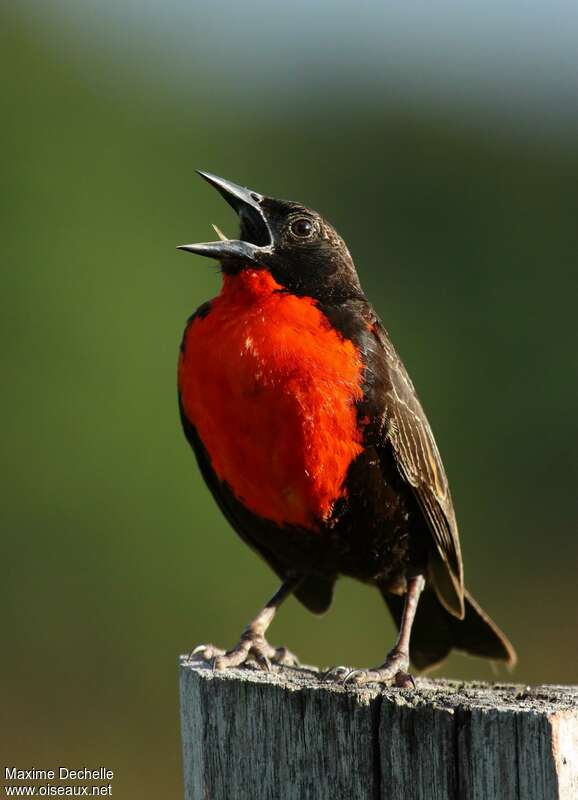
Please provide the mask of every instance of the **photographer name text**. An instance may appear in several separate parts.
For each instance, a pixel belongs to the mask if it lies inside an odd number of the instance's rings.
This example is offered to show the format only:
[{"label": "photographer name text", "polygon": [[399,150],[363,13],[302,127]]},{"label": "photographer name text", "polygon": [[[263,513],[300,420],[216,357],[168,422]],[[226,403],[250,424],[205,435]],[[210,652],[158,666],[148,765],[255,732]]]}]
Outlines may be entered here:
[{"label": "photographer name text", "polygon": [[112,780],[114,777],[114,771],[103,767],[93,768],[83,767],[76,769],[61,767],[46,770],[38,769],[19,769],[15,767],[5,767],[5,779],[13,781],[67,780],[92,780],[97,781]]}]

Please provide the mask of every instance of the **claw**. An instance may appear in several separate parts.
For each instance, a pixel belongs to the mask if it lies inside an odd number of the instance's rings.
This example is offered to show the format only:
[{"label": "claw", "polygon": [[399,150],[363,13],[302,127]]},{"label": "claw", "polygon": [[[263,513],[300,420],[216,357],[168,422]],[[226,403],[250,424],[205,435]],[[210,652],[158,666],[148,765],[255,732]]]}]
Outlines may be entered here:
[{"label": "claw", "polygon": [[343,680],[343,684],[345,685],[351,682],[357,682],[357,677],[364,677],[364,671],[360,669],[353,669],[347,674]]},{"label": "claw", "polygon": [[394,655],[390,655],[382,666],[371,669],[352,669],[342,666],[336,666],[326,671],[323,678],[328,681],[333,680],[344,685],[362,685],[370,683],[389,685],[393,684],[399,688],[417,688],[413,677],[406,671],[408,667],[408,660],[405,653],[395,653]]},{"label": "claw", "polygon": [[220,671],[226,667],[226,662],[224,663],[223,664],[222,657],[215,657],[212,661],[212,671],[215,672]]},{"label": "claw", "polygon": [[409,673],[401,671],[396,674],[395,679],[395,683],[396,687],[401,688],[413,688],[413,690],[417,690],[417,686],[414,677]]},{"label": "claw", "polygon": [[323,676],[324,680],[329,681],[333,680],[341,682],[345,682],[351,673],[352,671],[349,667],[343,666],[336,666],[331,668],[330,668],[325,672]]},{"label": "claw", "polygon": [[272,671],[272,667],[271,662],[267,656],[258,653],[255,657],[259,666],[263,671],[270,672]]},{"label": "claw", "polygon": [[188,655],[188,661],[202,660],[206,662],[212,662],[216,656],[223,654],[225,652],[211,644],[202,644],[193,648]]},{"label": "claw", "polygon": [[295,667],[300,665],[299,659],[290,651],[285,647],[280,647],[275,650],[273,657],[273,661],[278,664]]}]

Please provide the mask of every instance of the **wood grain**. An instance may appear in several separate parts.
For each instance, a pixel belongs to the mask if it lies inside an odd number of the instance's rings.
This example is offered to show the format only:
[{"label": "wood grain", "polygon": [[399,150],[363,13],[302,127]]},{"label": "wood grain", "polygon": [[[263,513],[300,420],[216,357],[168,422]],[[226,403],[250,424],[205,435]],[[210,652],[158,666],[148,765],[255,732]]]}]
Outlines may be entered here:
[{"label": "wood grain", "polygon": [[533,688],[506,684],[463,683],[441,680],[417,679],[417,690],[343,687],[326,681],[313,668],[279,669],[269,673],[246,668],[213,673],[207,666],[181,659],[180,670],[181,716],[186,800],[305,800],[459,800],[576,800],[578,796],[578,687],[542,686]]}]

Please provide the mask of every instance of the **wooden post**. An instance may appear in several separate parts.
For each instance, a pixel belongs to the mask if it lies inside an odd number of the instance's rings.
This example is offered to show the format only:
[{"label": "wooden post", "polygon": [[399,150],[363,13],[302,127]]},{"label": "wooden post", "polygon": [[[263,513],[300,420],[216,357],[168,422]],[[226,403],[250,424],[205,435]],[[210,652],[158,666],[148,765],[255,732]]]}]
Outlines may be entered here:
[{"label": "wooden post", "polygon": [[245,668],[213,673],[209,667],[180,659],[182,733],[186,800],[449,800],[576,800],[578,796],[578,687],[548,686],[534,687],[417,679],[417,689],[346,688],[326,681],[313,669],[280,669],[267,673]]}]

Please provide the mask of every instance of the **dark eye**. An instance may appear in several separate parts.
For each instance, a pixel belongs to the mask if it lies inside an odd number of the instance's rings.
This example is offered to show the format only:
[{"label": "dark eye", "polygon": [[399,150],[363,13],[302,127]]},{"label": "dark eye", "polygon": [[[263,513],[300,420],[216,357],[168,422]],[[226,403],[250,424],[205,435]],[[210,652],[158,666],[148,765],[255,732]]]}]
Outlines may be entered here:
[{"label": "dark eye", "polygon": [[307,238],[313,235],[315,228],[314,223],[309,218],[298,218],[291,223],[290,230],[296,237],[303,238]]}]

